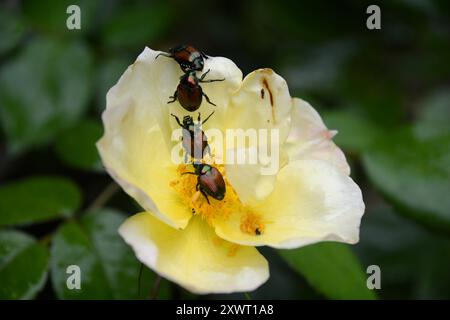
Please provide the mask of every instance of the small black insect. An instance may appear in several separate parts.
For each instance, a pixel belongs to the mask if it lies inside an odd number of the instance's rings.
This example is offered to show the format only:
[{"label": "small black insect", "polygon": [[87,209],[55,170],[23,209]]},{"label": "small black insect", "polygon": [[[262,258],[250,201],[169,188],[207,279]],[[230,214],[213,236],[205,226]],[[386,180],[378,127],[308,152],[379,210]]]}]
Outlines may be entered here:
[{"label": "small black insect", "polygon": [[212,105],[216,106],[203,91],[199,83],[209,83],[219,81],[224,81],[225,79],[204,80],[204,79],[210,70],[207,70],[199,79],[196,75],[196,71],[190,71],[186,73],[180,77],[180,81],[175,92],[168,102],[168,103],[172,103],[178,100],[181,106],[188,111],[192,112],[197,110],[201,106],[203,95],[208,103]]},{"label": "small black insect", "polygon": [[196,190],[201,192],[206,199],[209,205],[210,203],[208,197],[208,195],[212,197],[217,200],[223,200],[225,196],[226,189],[226,185],[222,175],[218,169],[210,165],[202,163],[198,164],[193,164],[195,172],[185,172],[182,174],[191,174],[199,176],[197,179]]},{"label": "small black insect", "polygon": [[169,49],[169,54],[162,53],[158,54],[155,59],[159,57],[160,55],[173,58],[180,66],[183,72],[196,71],[202,71],[204,66],[204,60],[209,58],[205,54],[197,49],[190,45],[180,45]]},{"label": "small black insect", "polygon": [[198,114],[197,123],[195,123],[192,117],[188,115],[184,117],[182,123],[176,115],[171,114],[175,119],[179,126],[183,128],[182,137],[182,145],[186,152],[185,157],[185,162],[187,162],[187,156],[189,155],[195,160],[203,158],[206,153],[211,155],[209,146],[206,134],[204,132],[201,128],[203,124],[207,122],[214,112],[214,111],[203,121],[201,121],[201,113]]}]

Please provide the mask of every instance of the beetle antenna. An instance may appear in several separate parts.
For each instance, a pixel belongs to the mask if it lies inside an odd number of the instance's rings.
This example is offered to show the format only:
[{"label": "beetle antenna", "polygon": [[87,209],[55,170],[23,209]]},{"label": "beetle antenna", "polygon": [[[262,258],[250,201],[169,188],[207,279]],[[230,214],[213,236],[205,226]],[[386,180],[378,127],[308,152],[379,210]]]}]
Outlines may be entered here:
[{"label": "beetle antenna", "polygon": [[211,116],[216,112],[214,110],[202,123],[202,124],[206,123]]},{"label": "beetle antenna", "polygon": [[183,175],[188,174],[197,175],[195,172],[184,172],[180,174]]},{"label": "beetle antenna", "polygon": [[183,126],[178,117],[175,115],[171,113],[172,114],[169,114],[175,118],[177,122],[180,127],[184,127]]},{"label": "beetle antenna", "polygon": [[200,80],[200,81],[204,81],[203,80],[210,71],[210,69],[208,69],[205,73],[201,75]]}]

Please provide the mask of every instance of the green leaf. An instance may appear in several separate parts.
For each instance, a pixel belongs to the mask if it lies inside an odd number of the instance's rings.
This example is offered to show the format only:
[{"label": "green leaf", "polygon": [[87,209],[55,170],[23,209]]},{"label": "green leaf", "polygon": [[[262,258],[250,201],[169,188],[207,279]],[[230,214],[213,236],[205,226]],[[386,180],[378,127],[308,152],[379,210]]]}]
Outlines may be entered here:
[{"label": "green leaf", "polygon": [[367,276],[363,271],[360,263],[347,245],[339,243],[329,243],[320,243],[293,250],[279,250],[279,252],[292,268],[303,275],[312,286],[327,297],[333,299],[375,299],[376,297],[373,291],[369,290],[366,285]]},{"label": "green leaf", "polygon": [[29,236],[21,232],[4,230],[0,234],[0,299],[32,299],[43,287],[46,281],[49,258],[47,248],[37,242]]},{"label": "green leaf", "polygon": [[38,38],[32,42],[13,60],[2,68],[0,72],[0,120],[8,140],[8,148],[10,152],[15,153],[22,152],[30,147],[44,144],[50,141],[63,130],[74,125],[86,111],[90,90],[92,61],[90,53],[85,45],[81,42],[76,41],[66,42],[57,42],[44,38]]},{"label": "green leaf", "polygon": [[81,201],[81,195],[77,186],[68,179],[56,177],[34,177],[16,181],[0,186],[0,226],[35,223],[55,219],[59,217],[70,217],[80,207]]},{"label": "green leaf", "polygon": [[447,239],[440,239],[437,241],[428,243],[423,249],[422,259],[417,264],[419,272],[417,272],[417,279],[415,282],[416,299],[450,299],[450,257],[448,253],[450,252],[450,241]]},{"label": "green leaf", "polygon": [[406,129],[387,134],[377,142],[376,146],[363,155],[363,163],[370,179],[381,192],[390,200],[399,207],[404,215],[432,228],[450,231],[450,199],[449,195],[450,185],[450,136],[445,136],[422,141],[418,139],[412,134],[410,130]]},{"label": "green leaf", "polygon": [[371,204],[366,212],[361,228],[360,242],[355,246],[358,254],[366,265],[377,264],[380,268],[382,273],[381,278],[381,284],[382,290],[378,291],[383,299],[448,299],[450,295],[450,257],[448,253],[450,249],[450,242],[448,238],[442,235],[433,234],[426,229],[406,218],[401,216],[390,207],[385,205],[377,205]]},{"label": "green leaf", "polygon": [[400,106],[404,105],[404,98],[401,85],[395,76],[395,73],[389,72],[379,66],[381,52],[372,46],[366,44],[360,46],[346,67],[345,72],[339,74],[336,84],[339,96],[345,99],[343,103],[356,113],[363,115],[377,125],[386,128],[395,128],[405,118],[404,109]]},{"label": "green leaf", "polygon": [[[355,247],[357,253],[364,265],[378,265],[381,270],[381,286],[382,290],[377,291],[380,295],[382,299],[413,299],[417,297],[412,295],[411,282],[417,283],[417,277],[421,275],[420,261],[429,261],[426,256],[429,235],[426,230],[419,225],[395,212],[391,206],[376,204],[372,204],[367,207],[361,226],[360,235],[360,241]],[[417,266],[417,268],[411,268],[411,266]]]},{"label": "green leaf", "polygon": [[15,47],[21,39],[23,37],[25,29],[23,21],[15,14],[6,9],[7,8],[0,7],[0,53],[3,53]]},{"label": "green leaf", "polygon": [[96,121],[89,119],[84,120],[74,127],[62,133],[58,138],[56,142],[56,151],[59,157],[68,165],[80,169],[102,171],[102,166],[95,144],[102,134],[103,130],[101,124]]},{"label": "green leaf", "polygon": [[351,151],[360,152],[366,150],[373,142],[380,133],[380,129],[365,118],[349,111],[331,111],[323,114],[324,120],[328,128],[339,131],[333,140],[340,146]]},{"label": "green leaf", "polygon": [[116,16],[111,19],[110,23],[106,25],[102,31],[102,38],[107,46],[118,48],[142,48],[147,44],[153,42],[160,37],[167,29],[170,25],[171,21],[170,7],[164,1],[159,3],[155,3],[151,6],[139,6],[126,7]]},{"label": "green leaf", "polygon": [[445,135],[450,135],[450,91],[439,91],[426,98],[418,107],[419,116],[418,117],[417,123],[414,128],[414,133],[422,139],[428,139]]},{"label": "green leaf", "polygon": [[[80,224],[73,222],[67,223],[60,228],[54,237],[51,252],[51,274],[53,286],[58,297],[62,299],[134,299],[139,298],[138,291],[138,280],[140,265],[131,250],[123,241],[118,234],[117,229],[125,219],[123,215],[111,210],[99,210],[84,216]],[[81,270],[81,290],[69,290],[66,285],[67,277],[66,268],[71,265],[78,265]],[[142,287],[142,292],[148,295],[155,278],[153,273],[150,280],[146,275],[146,282]]]}]

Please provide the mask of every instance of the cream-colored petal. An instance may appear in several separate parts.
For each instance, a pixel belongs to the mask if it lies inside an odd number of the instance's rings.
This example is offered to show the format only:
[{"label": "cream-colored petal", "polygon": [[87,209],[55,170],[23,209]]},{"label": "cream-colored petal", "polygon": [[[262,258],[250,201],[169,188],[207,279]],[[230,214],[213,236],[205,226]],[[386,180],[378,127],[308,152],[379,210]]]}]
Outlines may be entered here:
[{"label": "cream-colored petal", "polygon": [[106,108],[109,109],[124,105],[134,104],[138,109],[145,109],[151,117],[152,121],[149,126],[156,122],[164,133],[166,143],[170,142],[169,108],[167,102],[174,91],[179,81],[180,73],[178,65],[171,59],[161,56],[155,59],[160,52],[152,50],[146,47],[133,64],[128,67],[117,83],[108,91],[106,99],[107,101]]},{"label": "cream-colored petal", "polygon": [[292,122],[291,129],[285,147],[290,160],[307,159],[316,159],[328,161],[337,167],[343,172],[348,175],[350,174],[350,168],[347,162],[344,154],[340,148],[336,146],[332,139],[337,132],[333,130],[328,130],[317,111],[309,104],[303,100],[294,97],[294,103],[292,111]]},{"label": "cream-colored petal", "polygon": [[105,168],[127,193],[131,196],[146,210],[153,212],[158,218],[176,228],[185,228],[192,214],[189,209],[180,200],[177,194],[169,185],[170,181],[177,177],[176,166],[171,160],[169,151],[163,137],[163,133],[149,108],[138,105],[131,100],[112,108],[108,108],[103,114],[103,119],[105,130],[104,134],[97,144],[98,149]]},{"label": "cream-colored petal", "polygon": [[[296,160],[283,167],[278,175],[274,190],[265,200],[250,208],[250,212],[240,213],[234,213],[226,219],[219,221],[215,224],[216,233],[221,237],[229,241],[246,245],[267,245],[278,248],[294,248],[321,241],[336,241],[350,243],[358,243],[360,221],[365,209],[360,189],[348,176],[326,161],[320,160]],[[260,235],[248,232],[251,225],[259,227]]]},{"label": "cream-colored petal", "polygon": [[268,264],[264,257],[253,247],[241,246],[230,243],[217,237],[209,226],[198,217],[192,218],[186,229],[180,231],[169,227],[153,217],[147,211],[128,218],[118,231],[128,245],[132,247],[138,259],[147,266],[164,277],[182,286],[192,292],[201,294],[214,293],[226,293],[242,291],[252,291],[265,282],[269,278]]},{"label": "cream-colored petal", "polygon": [[[228,179],[243,202],[250,203],[263,199],[272,191],[276,173],[287,160],[282,147],[289,131],[292,102],[285,80],[270,69],[259,69],[246,76],[239,90],[232,96],[232,103],[228,109],[226,121],[228,129],[241,130],[236,135],[240,134],[241,138],[235,138],[228,135],[224,141],[226,153],[222,156],[226,164]],[[242,151],[247,160],[252,156],[258,160],[243,164],[229,160],[237,158],[229,156],[232,152],[236,154]],[[245,143],[238,145],[239,139]],[[267,155],[266,160],[260,155]]]},{"label": "cream-colored petal", "polygon": [[[237,154],[242,152],[242,155],[245,156],[245,163],[229,163],[225,165],[227,179],[228,179],[242,202],[249,205],[256,204],[264,199],[273,191],[277,173],[288,161],[287,156],[283,148],[278,147],[277,157],[274,156],[271,160],[266,163],[259,162],[259,159],[257,163],[250,162],[253,153],[253,155],[258,153],[258,147],[251,147],[247,148],[232,150]],[[229,150],[227,154],[229,155],[231,151]]]},{"label": "cream-colored petal", "polygon": [[233,95],[231,104],[227,111],[227,117],[226,122],[227,128],[240,129],[279,129],[280,143],[286,139],[290,127],[292,102],[286,81],[280,76],[270,69],[259,69],[249,74],[245,77],[239,90]]}]

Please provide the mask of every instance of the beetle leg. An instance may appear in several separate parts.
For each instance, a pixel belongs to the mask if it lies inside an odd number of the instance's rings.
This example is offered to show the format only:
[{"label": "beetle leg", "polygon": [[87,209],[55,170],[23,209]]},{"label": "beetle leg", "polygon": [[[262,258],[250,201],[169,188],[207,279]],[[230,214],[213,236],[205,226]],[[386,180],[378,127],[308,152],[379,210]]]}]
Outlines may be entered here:
[{"label": "beetle leg", "polygon": [[173,95],[173,96],[168,97],[173,100],[170,100],[166,103],[169,103],[167,104],[175,102],[177,99],[177,90],[176,90]]},{"label": "beetle leg", "polygon": [[196,187],[196,191],[198,191],[200,186],[200,183],[197,182]]},{"label": "beetle leg", "polygon": [[210,69],[209,69],[203,74],[202,74],[199,80],[200,80],[201,83],[203,80],[210,71]]},{"label": "beetle leg", "polygon": [[209,104],[210,104],[214,106],[216,106],[216,104],[212,103],[209,98],[205,93],[202,93],[205,98]]},{"label": "beetle leg", "polygon": [[181,173],[182,175],[187,174],[198,175],[194,172],[185,172]]},{"label": "beetle leg", "polygon": [[209,83],[223,81],[226,79],[224,77],[223,79],[219,79],[205,80],[201,81],[203,80],[199,80],[199,82],[204,83]]},{"label": "beetle leg", "polygon": [[199,124],[201,120],[201,114],[199,111],[197,119],[198,121]]},{"label": "beetle leg", "polygon": [[218,82],[223,81],[226,79],[224,78],[220,79],[219,79],[203,80],[199,79],[199,82],[203,83],[207,83]]},{"label": "beetle leg", "polygon": [[180,127],[183,127],[182,123],[181,123],[179,118],[175,115],[173,114],[169,114],[175,118],[177,122]]},{"label": "beetle leg", "polygon": [[207,194],[200,188],[200,190],[201,194],[205,197],[208,204],[210,204]]},{"label": "beetle leg", "polygon": [[210,71],[210,69],[209,69],[199,78],[199,82],[204,83],[208,83],[220,81],[224,81],[225,79],[226,78],[220,79],[204,80],[204,79],[206,76]]},{"label": "beetle leg", "polygon": [[160,56],[170,57],[171,59],[172,55],[165,53],[159,53],[155,58],[155,60]]},{"label": "beetle leg", "polygon": [[201,56],[205,59],[208,59],[209,58],[204,52],[200,52]]}]

